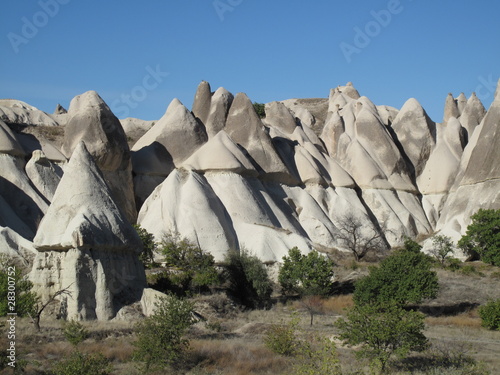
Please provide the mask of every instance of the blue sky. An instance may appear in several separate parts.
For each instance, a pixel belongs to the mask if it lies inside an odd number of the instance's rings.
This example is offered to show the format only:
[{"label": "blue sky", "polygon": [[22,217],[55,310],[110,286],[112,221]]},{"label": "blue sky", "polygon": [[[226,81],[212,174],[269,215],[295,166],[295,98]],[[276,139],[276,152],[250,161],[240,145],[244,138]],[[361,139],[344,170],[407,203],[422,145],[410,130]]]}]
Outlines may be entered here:
[{"label": "blue sky", "polygon": [[308,2],[296,0],[146,0],[140,1],[72,0],[3,1],[0,17],[0,98],[13,98],[25,101],[47,112],[52,112],[58,102],[67,108],[73,96],[95,89],[119,117],[131,116],[151,120],[162,116],[171,100],[177,97],[190,109],[196,88],[201,80],[209,81],[213,90],[221,86],[234,93],[245,91],[252,101],[264,102],[300,97],[327,97],[331,88],[352,81],[361,94],[367,96],[377,105],[384,104],[400,108],[409,97],[416,97],[435,121],[441,121],[446,96],[450,91],[457,97],[461,91],[468,96],[475,90],[488,108],[493,98],[494,86],[500,75],[500,21],[500,2],[492,0],[465,1],[453,0],[359,0],[343,1],[321,0]]}]

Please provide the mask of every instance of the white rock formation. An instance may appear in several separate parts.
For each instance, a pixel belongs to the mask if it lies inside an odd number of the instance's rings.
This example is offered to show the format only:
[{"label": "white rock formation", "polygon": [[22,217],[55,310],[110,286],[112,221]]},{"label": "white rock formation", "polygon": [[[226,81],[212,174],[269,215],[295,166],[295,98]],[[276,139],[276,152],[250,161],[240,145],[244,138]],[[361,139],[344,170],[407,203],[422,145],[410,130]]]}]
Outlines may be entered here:
[{"label": "white rock formation", "polygon": [[39,227],[33,242],[38,251],[30,277],[34,284],[34,288],[45,300],[58,291],[67,288],[71,295],[62,295],[60,299],[61,305],[61,313],[65,319],[92,319],[107,320],[113,318],[121,307],[132,302],[139,301],[145,284],[145,276],[142,264],[138,259],[138,254],[142,249],[142,244],[136,232],[112,198],[112,194],[103,176],[83,142],[75,148],[56,191],[51,204]]}]

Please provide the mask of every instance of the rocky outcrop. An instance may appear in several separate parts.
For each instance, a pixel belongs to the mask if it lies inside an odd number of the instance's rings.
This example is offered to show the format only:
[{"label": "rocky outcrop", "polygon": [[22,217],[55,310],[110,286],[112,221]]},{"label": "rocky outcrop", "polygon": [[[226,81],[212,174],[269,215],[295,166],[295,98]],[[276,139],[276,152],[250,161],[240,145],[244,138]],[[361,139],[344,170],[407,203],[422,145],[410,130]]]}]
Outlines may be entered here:
[{"label": "rocky outcrop", "polygon": [[68,113],[70,117],[65,129],[64,142],[62,148],[63,153],[69,158],[78,144],[82,141],[86,144],[90,153],[105,176],[107,182],[111,188],[114,198],[130,221],[135,222],[137,212],[135,206],[132,177],[132,168],[129,149],[126,136],[120,122],[105,103],[95,91],[89,91],[74,98],[71,102]]},{"label": "rocky outcrop", "polygon": [[179,165],[206,142],[208,138],[203,125],[198,122],[190,111],[178,100],[174,99],[170,104],[164,116],[143,136],[137,142],[132,149],[133,170],[136,175],[134,179],[135,193],[140,205],[154,189],[175,167]]},{"label": "rocky outcrop", "polygon": [[41,222],[33,242],[38,252],[35,257],[33,269],[30,276],[36,290],[44,301],[59,290],[67,289],[70,295],[62,295],[60,299],[61,307],[60,314],[67,319],[94,319],[105,320],[113,318],[122,306],[140,300],[145,283],[145,277],[143,267],[137,256],[142,249],[142,244],[136,232],[113,199],[112,194],[101,172],[82,141],[74,150],[48,210]]},{"label": "rocky outcrop", "polygon": [[18,100],[6,99],[0,99],[0,120],[9,123],[22,125],[53,126],[58,126],[58,123],[46,113],[28,104]]},{"label": "rocky outcrop", "polygon": [[40,193],[49,203],[52,199],[63,174],[63,171],[61,167],[47,159],[42,150],[35,150],[25,168],[27,176],[28,176],[32,183]]}]

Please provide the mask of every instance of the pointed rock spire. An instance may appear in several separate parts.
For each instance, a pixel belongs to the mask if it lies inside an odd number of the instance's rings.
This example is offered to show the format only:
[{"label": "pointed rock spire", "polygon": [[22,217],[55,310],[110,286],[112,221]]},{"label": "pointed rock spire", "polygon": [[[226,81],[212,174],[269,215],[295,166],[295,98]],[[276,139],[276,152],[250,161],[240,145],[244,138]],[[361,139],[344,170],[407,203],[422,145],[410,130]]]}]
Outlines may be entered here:
[{"label": "pointed rock spire", "polygon": [[435,144],[436,132],[436,127],[435,123],[431,121],[424,109],[416,99],[410,98],[403,106],[392,124],[392,128],[397,137],[399,143],[403,149],[411,164],[414,170],[414,175],[419,176],[423,169]]},{"label": "pointed rock spire", "polygon": [[101,172],[83,142],[80,142],[76,147],[56,190],[48,210],[41,222],[34,240],[35,247],[39,250],[66,250],[74,248],[89,248],[116,251],[138,251],[141,247],[141,243],[135,231],[115,202]]},{"label": "pointed rock spire", "polygon": [[446,99],[444,111],[444,121],[445,123],[452,117],[458,118],[460,115],[456,100],[455,99],[451,93],[449,93]]},{"label": "pointed rock spire", "polygon": [[210,107],[210,112],[207,120],[205,124],[207,133],[210,138],[215,135],[221,130],[225,127],[225,125],[229,110],[234,99],[233,95],[225,89],[221,87],[212,95]]},{"label": "pointed rock spire", "polygon": [[202,81],[199,85],[196,92],[193,103],[192,111],[194,116],[200,120],[204,125],[207,122],[210,111],[212,95],[210,84],[206,81]]},{"label": "pointed rock spire", "polygon": [[58,115],[62,114],[66,114],[67,112],[67,110],[59,104],[58,103],[55,109],[54,114]]},{"label": "pointed rock spire", "polygon": [[467,104],[467,99],[464,93],[463,92],[455,99],[456,101],[458,110],[460,117],[462,114],[464,109]]}]

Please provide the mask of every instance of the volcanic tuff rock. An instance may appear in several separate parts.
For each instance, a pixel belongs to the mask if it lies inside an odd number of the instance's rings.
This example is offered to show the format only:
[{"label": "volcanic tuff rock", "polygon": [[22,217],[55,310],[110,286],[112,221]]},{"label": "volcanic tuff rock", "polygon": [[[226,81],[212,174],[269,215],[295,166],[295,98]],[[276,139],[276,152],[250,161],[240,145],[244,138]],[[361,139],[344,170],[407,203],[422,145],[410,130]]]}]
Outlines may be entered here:
[{"label": "volcanic tuff rock", "polygon": [[122,306],[142,299],[145,310],[150,311],[150,292],[143,293],[144,271],[136,256],[141,244],[130,223],[136,220],[159,240],[167,232],[176,232],[213,254],[219,262],[229,249],[247,249],[267,262],[277,262],[295,245],[305,253],[314,248],[347,250],[338,235],[346,215],[354,216],[365,231],[383,229],[387,244],[400,245],[405,237],[440,232],[458,239],[464,232],[472,214],[480,208],[499,208],[500,88],[487,112],[475,94],[446,98],[444,123],[433,122],[416,99],[409,99],[401,109],[375,104],[361,95],[350,83],[331,90],[329,98],[288,100],[266,104],[266,118],[259,118],[249,98],[243,92],[234,96],[222,87],[212,92],[208,82],[202,82],[197,89],[191,112],[176,99],[171,102],[164,116],[156,123],[133,119],[118,120],[96,92],[88,92],[74,98],[67,113],[60,109],[50,116],[25,103],[13,100],[0,100],[0,242],[3,252],[15,257],[20,264],[34,264],[31,277],[44,298],[67,286],[73,298],[61,298],[61,315],[81,319],[106,319],[128,315]]},{"label": "volcanic tuff rock", "polygon": [[63,153],[69,158],[80,141],[84,141],[97,164],[105,176],[106,181],[110,186],[115,199],[122,209],[129,220],[134,222],[137,214],[134,199],[130,154],[125,133],[120,122],[105,103],[95,91],[90,91],[76,97],[71,101],[68,113],[70,117],[65,130],[64,142],[62,146]]},{"label": "volcanic tuff rock", "polygon": [[67,288],[71,294],[70,298],[63,296],[61,303],[64,308],[63,315],[69,319],[96,319],[104,320],[113,318],[121,307],[128,303],[139,300],[145,285],[145,277],[143,267],[137,256],[142,249],[142,244],[136,232],[112,198],[112,194],[93,158],[81,141],[75,148],[56,191],[51,204],[39,227],[33,242],[38,252],[35,258],[31,278],[35,289],[45,299],[59,290]]}]

